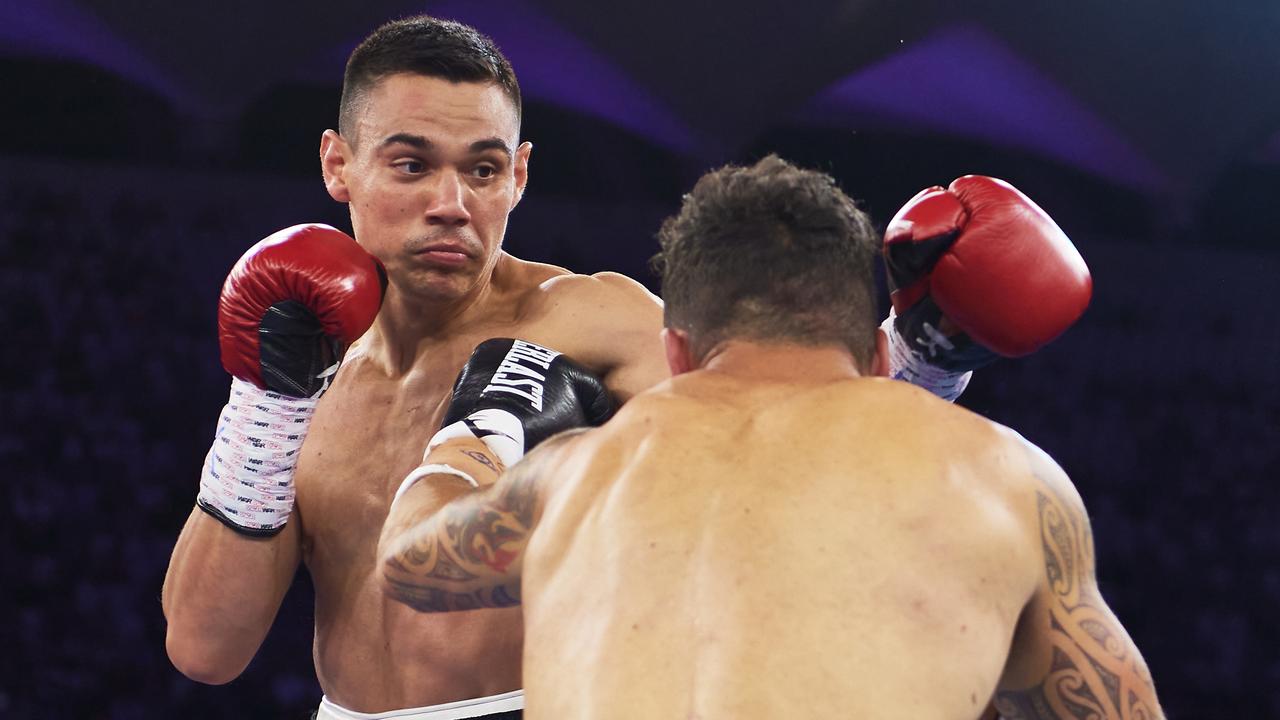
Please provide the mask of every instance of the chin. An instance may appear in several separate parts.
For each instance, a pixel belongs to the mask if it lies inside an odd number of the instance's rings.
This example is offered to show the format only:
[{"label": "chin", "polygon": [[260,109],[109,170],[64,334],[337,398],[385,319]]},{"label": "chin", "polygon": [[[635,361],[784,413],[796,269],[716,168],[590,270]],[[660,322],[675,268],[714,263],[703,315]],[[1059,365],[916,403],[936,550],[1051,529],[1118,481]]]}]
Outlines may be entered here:
[{"label": "chin", "polygon": [[412,273],[400,283],[394,283],[403,294],[429,301],[449,301],[464,297],[476,284],[476,277],[470,272],[445,272],[430,270],[432,271]]}]

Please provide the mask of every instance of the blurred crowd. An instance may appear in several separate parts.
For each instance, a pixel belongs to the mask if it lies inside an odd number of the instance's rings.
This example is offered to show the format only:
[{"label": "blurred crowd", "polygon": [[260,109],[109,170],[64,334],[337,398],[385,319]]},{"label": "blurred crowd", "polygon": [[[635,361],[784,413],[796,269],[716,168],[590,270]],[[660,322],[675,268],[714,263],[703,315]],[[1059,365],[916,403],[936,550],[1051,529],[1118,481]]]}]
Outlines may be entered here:
[{"label": "blurred crowd", "polygon": [[[290,215],[261,196],[254,207],[234,206],[216,192],[145,192],[135,185],[10,176],[0,182],[0,287],[6,348],[0,355],[0,456],[6,501],[1,503],[0,717],[154,718],[159,717],[307,718],[320,697],[311,666],[311,610],[308,580],[302,572],[263,650],[241,679],[221,688],[201,687],[178,674],[166,660],[159,592],[171,548],[194,500],[198,474],[229,380],[218,364],[214,319],[218,284],[238,254]],[[1274,490],[1280,458],[1280,386],[1273,373],[1277,333],[1269,322],[1263,284],[1280,268],[1280,256],[1235,256],[1203,248],[1161,249],[1159,262],[1142,264],[1153,246],[1099,237],[1081,245],[1098,281],[1095,302],[1081,324],[1044,352],[1022,361],[1003,361],[979,374],[962,403],[1023,433],[1058,458],[1079,487],[1093,518],[1102,590],[1144,651],[1170,717],[1280,717],[1280,626],[1272,616],[1280,601],[1280,494]],[[638,252],[612,267],[651,283]],[[566,246],[532,258],[578,266]],[[544,236],[563,233],[548,214]],[[653,229],[631,230],[643,244]]]}]

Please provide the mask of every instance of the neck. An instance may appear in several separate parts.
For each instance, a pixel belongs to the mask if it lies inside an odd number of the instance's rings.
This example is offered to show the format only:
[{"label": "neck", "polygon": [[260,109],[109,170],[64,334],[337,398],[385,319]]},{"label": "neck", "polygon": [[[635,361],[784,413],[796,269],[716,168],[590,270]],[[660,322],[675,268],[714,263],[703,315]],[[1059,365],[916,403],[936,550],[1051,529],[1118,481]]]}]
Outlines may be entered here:
[{"label": "neck", "polygon": [[486,314],[488,305],[495,292],[495,279],[504,258],[500,258],[492,270],[479,277],[473,288],[461,296],[449,297],[435,297],[407,293],[390,284],[375,323],[365,338],[365,352],[380,361],[391,375],[403,374],[413,368],[419,358],[434,347],[459,333],[460,329],[474,323],[475,319]]},{"label": "neck", "polygon": [[837,345],[810,346],[783,342],[775,343],[736,339],[726,341],[712,348],[700,364],[700,370],[754,380],[812,383],[822,383],[862,376],[851,353],[847,348]]}]

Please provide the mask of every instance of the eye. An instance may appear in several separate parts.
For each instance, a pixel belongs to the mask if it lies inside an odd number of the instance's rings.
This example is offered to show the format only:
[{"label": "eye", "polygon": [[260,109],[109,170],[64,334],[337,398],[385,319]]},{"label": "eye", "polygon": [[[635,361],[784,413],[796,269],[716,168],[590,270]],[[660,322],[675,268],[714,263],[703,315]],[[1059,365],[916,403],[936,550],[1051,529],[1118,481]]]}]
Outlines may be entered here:
[{"label": "eye", "polygon": [[485,164],[474,167],[473,172],[477,178],[488,179],[494,177],[497,173],[496,168],[491,165]]},{"label": "eye", "polygon": [[411,159],[404,159],[393,163],[392,166],[404,174],[415,175],[423,173],[426,169],[426,165],[422,161]]}]

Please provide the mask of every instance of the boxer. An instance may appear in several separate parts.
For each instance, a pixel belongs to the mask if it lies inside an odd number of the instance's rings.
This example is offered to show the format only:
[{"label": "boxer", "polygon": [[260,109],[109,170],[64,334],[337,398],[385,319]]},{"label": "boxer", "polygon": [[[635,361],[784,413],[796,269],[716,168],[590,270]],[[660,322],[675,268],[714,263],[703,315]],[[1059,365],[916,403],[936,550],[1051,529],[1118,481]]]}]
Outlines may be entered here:
[{"label": "boxer", "polygon": [[[1096,588],[1089,522],[1079,494],[1053,459],[1013,432],[887,375],[890,344],[876,329],[872,264],[877,248],[868,221],[830,179],[770,157],[749,168],[728,167],[704,177],[661,231],[666,359],[674,378],[634,398],[602,427],[557,434],[519,462],[520,449],[464,424],[438,436],[391,509],[379,547],[380,572],[387,595],[421,611],[524,606],[524,685],[529,718],[784,717],[935,718],[979,717],[991,697],[1005,718],[1160,718],[1162,714],[1143,658]],[[1087,276],[1038,209],[1009,186],[986,178],[965,178],[916,198],[891,226],[888,251],[901,254],[895,272],[898,317],[921,332],[915,353],[946,352],[961,366],[994,352],[1020,352],[1053,336],[1088,298]],[[513,437],[525,426],[572,426],[569,414],[537,423],[538,410],[513,411],[509,398],[458,392],[459,415],[501,418]],[[1029,245],[997,242],[996,227],[1047,232]],[[1011,325],[987,324],[1021,299]]]},{"label": "boxer", "polygon": [[356,241],[329,227],[308,225],[287,229],[252,248],[230,274],[220,300],[219,329],[224,366],[236,378],[201,477],[198,500],[175,545],[162,594],[168,655],[180,672],[205,683],[226,683],[243,672],[268,631],[300,563],[305,563],[315,587],[315,667],[324,695],[321,717],[349,717],[397,711],[396,717],[480,717],[519,710],[521,618],[518,608],[426,618],[382,596],[374,551],[392,496],[407,472],[419,464],[425,443],[442,424],[456,372],[481,340],[512,335],[561,350],[601,377],[610,393],[622,401],[668,377],[659,342],[661,302],[637,283],[618,274],[575,275],[556,267],[519,260],[501,250],[508,214],[521,200],[532,146],[519,140],[521,96],[512,68],[488,39],[460,24],[421,17],[392,22],[372,33],[353,53],[346,69],[338,132],[324,132],[320,156],[326,187],[334,199],[348,204]]}]

